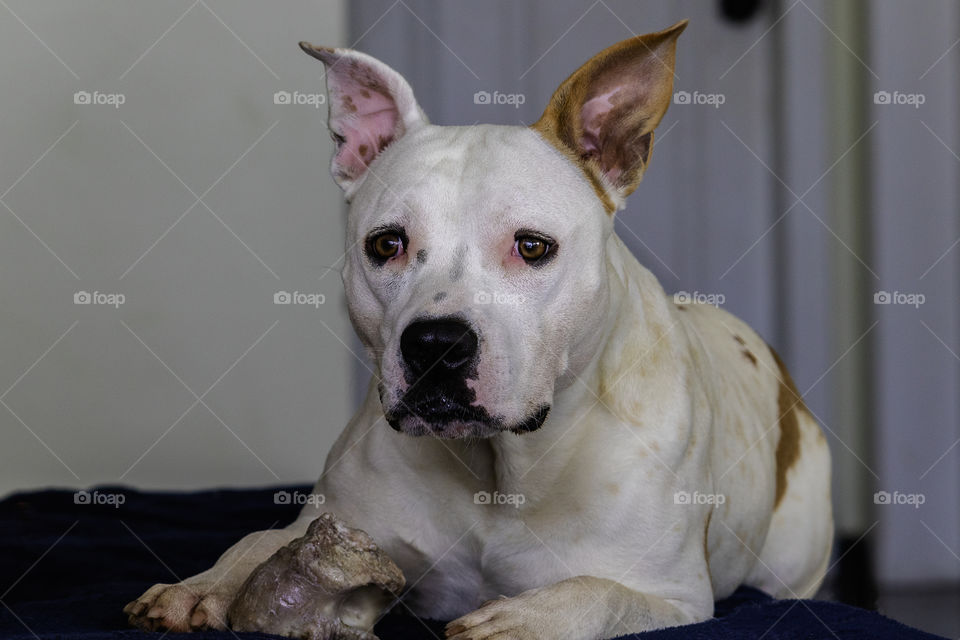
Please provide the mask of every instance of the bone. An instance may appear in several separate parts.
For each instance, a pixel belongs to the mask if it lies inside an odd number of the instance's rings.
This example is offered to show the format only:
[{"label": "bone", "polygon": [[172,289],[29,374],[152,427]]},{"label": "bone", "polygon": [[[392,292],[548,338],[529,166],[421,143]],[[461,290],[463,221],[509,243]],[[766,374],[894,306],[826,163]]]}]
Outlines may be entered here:
[{"label": "bone", "polygon": [[310,524],[306,534],[279,550],[253,571],[243,585],[228,612],[229,626],[236,631],[259,631],[305,640],[378,640],[373,633],[374,622],[405,584],[403,573],[364,531],[348,527],[331,513],[324,513]]}]

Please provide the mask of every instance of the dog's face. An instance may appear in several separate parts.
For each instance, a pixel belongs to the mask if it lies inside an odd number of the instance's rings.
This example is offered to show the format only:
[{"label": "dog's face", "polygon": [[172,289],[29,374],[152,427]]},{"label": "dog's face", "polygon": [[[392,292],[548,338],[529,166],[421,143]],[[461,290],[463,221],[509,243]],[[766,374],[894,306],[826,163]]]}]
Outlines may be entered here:
[{"label": "dog's face", "polygon": [[386,419],[393,428],[414,435],[449,437],[486,437],[506,430],[521,434],[543,426],[557,390],[573,382],[594,357],[603,338],[609,306],[607,244],[613,229],[612,213],[636,186],[649,160],[653,132],[671,95],[674,43],[685,22],[668,30],[621,43],[594,58],[561,85],[540,121],[532,127],[436,127],[428,124],[404,79],[377,60],[356,52],[300,45],[327,64],[331,131],[338,145],[332,172],[350,200],[344,281],[351,320],[377,366],[380,398]]},{"label": "dog's face", "polygon": [[364,181],[351,201],[347,246],[353,247],[343,274],[351,316],[360,335],[379,361],[381,400],[389,423],[409,433],[432,433],[443,436],[488,435],[504,429],[522,432],[540,427],[550,407],[557,379],[565,373],[576,373],[595,351],[607,304],[604,245],[613,225],[590,186],[568,161],[528,128],[481,126],[465,128],[425,126],[395,142],[369,170],[377,175]]}]

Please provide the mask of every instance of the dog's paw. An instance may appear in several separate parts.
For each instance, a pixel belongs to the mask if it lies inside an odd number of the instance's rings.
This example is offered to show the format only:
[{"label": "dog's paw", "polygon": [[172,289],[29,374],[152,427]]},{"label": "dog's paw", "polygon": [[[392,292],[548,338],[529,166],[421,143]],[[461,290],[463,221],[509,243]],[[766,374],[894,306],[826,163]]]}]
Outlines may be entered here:
[{"label": "dog's paw", "polygon": [[543,638],[559,639],[549,619],[549,609],[544,609],[551,596],[545,589],[534,589],[509,598],[502,596],[498,599],[485,602],[476,610],[449,623],[445,631],[447,640],[539,640]]},{"label": "dog's paw", "polygon": [[156,584],[135,600],[127,604],[123,610],[132,625],[148,631],[167,630],[180,632],[211,629],[222,630],[227,628],[226,614],[235,594],[232,590],[212,588],[202,583],[191,584],[189,581],[176,584]]}]

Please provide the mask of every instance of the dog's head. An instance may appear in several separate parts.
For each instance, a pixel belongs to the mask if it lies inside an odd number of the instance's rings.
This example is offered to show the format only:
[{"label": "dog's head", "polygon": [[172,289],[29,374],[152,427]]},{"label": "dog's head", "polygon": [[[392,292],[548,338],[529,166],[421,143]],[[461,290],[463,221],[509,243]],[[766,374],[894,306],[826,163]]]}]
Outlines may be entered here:
[{"label": "dog's head", "polygon": [[572,383],[594,357],[606,331],[609,303],[607,254],[614,213],[638,184],[650,160],[654,130],[667,108],[672,92],[675,45],[685,21],[666,30],[621,42],[590,59],[557,89],[539,121],[530,127],[479,126],[440,127],[429,124],[404,77],[374,58],[355,51],[300,45],[306,52],[324,62],[329,96],[329,128],[337,146],[331,170],[350,203],[346,257],[343,275],[351,320],[377,366],[381,404],[389,425],[408,434],[447,437],[486,437],[506,430],[521,433],[539,428],[547,417],[556,391]]}]

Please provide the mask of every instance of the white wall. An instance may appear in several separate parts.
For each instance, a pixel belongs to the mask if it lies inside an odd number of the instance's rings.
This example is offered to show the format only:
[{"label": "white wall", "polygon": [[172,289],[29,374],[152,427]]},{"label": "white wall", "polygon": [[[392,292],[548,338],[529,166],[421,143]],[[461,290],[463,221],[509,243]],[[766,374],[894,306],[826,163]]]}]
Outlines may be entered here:
[{"label": "white wall", "polygon": [[[298,50],[298,40],[345,45],[346,19],[343,0],[264,2],[219,0],[164,2],[49,1],[7,0],[0,16],[0,360],[0,494],[30,487],[122,483],[143,487],[192,487],[308,481],[318,476],[327,450],[350,416],[352,355],[341,343],[353,344],[337,270],[343,249],[344,207],[327,170],[331,150],[325,126],[326,107],[274,104],[275,91],[322,92],[321,65]],[[273,304],[277,290],[319,293],[327,297],[320,309]],[[76,291],[119,293],[127,298],[120,308],[73,304]],[[74,104],[75,91],[123,94],[122,106]]]},{"label": "white wall", "polygon": [[[960,6],[948,0],[924,3],[924,11],[914,11],[909,4],[886,0],[871,3],[871,30],[876,36],[870,63],[876,75],[873,89],[923,96],[923,105],[871,104],[870,118],[878,122],[872,155],[876,266],[879,289],[924,295],[924,304],[877,306],[876,348],[878,439],[876,466],[881,490],[923,496],[926,502],[918,508],[892,505],[878,509],[879,575],[889,582],[910,583],[927,578],[960,581],[960,407],[960,151],[960,44]],[[897,32],[895,47],[885,35]]]}]

